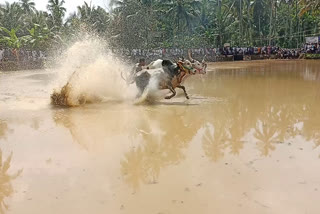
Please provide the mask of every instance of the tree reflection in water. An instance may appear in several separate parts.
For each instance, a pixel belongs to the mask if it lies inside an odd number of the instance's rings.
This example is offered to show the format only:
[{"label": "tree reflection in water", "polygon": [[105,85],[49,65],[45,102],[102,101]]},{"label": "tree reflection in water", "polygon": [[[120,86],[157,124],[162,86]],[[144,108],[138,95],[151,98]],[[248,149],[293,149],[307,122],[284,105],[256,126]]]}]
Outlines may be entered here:
[{"label": "tree reflection in water", "polygon": [[[232,155],[239,155],[245,143],[256,143],[256,147],[261,156],[270,156],[278,145],[305,132],[302,130],[310,128],[306,126],[298,128],[297,124],[303,122],[307,125],[313,121],[308,119],[310,113],[305,106],[308,104],[287,104],[272,102],[273,105],[266,103],[258,108],[253,107],[251,102],[245,102],[241,103],[232,101],[233,105],[229,103],[207,107],[203,106],[203,112],[197,115],[197,120],[192,115],[198,114],[197,109],[190,108],[178,116],[176,110],[170,113],[158,112],[158,116],[151,114],[146,117],[158,124],[161,135],[152,134],[152,130],[143,128],[141,134],[142,138],[132,137],[133,141],[141,139],[141,142],[137,148],[131,150],[125,154],[125,158],[121,162],[121,169],[126,182],[136,191],[142,183],[156,183],[162,169],[167,166],[178,163],[184,159],[184,151],[188,146],[193,137],[198,133],[202,133],[201,138],[202,147],[206,156],[213,162],[221,160],[228,152]],[[314,129],[311,133],[304,137],[311,140],[317,140],[313,137],[319,136],[320,129]],[[168,118],[176,117],[170,123],[172,126],[167,125]],[[248,139],[244,137],[251,135]]]},{"label": "tree reflection in water", "polygon": [[[184,159],[183,149],[187,148],[192,138],[200,127],[193,129],[194,127],[186,128],[183,120],[182,119],[184,114],[180,115],[178,111],[173,109],[165,112],[147,112],[146,118],[153,118],[154,124],[151,126],[143,127],[145,126],[139,126],[140,133],[136,133],[130,138],[134,141],[141,140],[141,142],[137,148],[131,149],[125,155],[124,159],[121,160],[121,171],[125,180],[134,190],[138,189],[141,183],[157,183],[159,178],[161,169],[170,165],[177,164]],[[174,118],[169,125],[168,122],[169,118]],[[181,129],[186,130],[185,134],[181,133]],[[159,128],[158,132],[154,130]]]},{"label": "tree reflection in water", "polygon": [[305,136],[308,141],[312,140],[313,141],[315,145],[314,148],[316,148],[320,146],[320,114],[319,107],[318,103],[314,103],[311,105],[305,105],[304,107],[305,111],[305,115],[302,121],[303,121],[304,129],[303,127],[302,132],[303,136]]},{"label": "tree reflection in water", "polygon": [[0,213],[3,214],[7,210],[9,206],[6,204],[5,199],[13,194],[13,187],[11,181],[18,177],[22,172],[22,170],[20,170],[16,173],[12,175],[8,174],[8,169],[9,171],[12,155],[12,153],[8,156],[6,160],[4,160],[2,155],[2,151],[0,148]]},{"label": "tree reflection in water", "polygon": [[274,151],[275,149],[276,140],[278,135],[277,128],[272,124],[267,124],[264,122],[258,121],[257,126],[256,125],[254,136],[257,141],[258,148],[263,156],[268,156],[270,151]]},{"label": "tree reflection in water", "polygon": [[[133,143],[136,147],[129,148],[120,161],[121,172],[125,182],[136,191],[142,184],[157,183],[162,170],[171,165],[178,164],[185,159],[186,152],[193,138],[198,134],[197,142],[207,158],[213,162],[219,161],[228,155],[239,155],[243,149],[249,146],[257,150],[257,155],[265,156],[271,156],[278,146],[298,136],[302,136],[306,141],[314,143],[315,148],[320,145],[320,112],[318,108],[320,102],[313,97],[314,89],[309,96],[305,96],[308,84],[295,81],[287,81],[275,78],[267,81],[262,78],[245,77],[245,80],[240,81],[236,87],[232,86],[235,81],[220,81],[215,82],[217,89],[224,88],[223,95],[227,97],[224,102],[213,102],[187,106],[180,105],[156,106],[131,106],[126,104],[114,106],[110,105],[97,111],[89,108],[56,111],[53,118],[57,124],[62,124],[69,129],[74,139],[85,148],[89,148],[94,143],[117,136],[122,136],[128,145]],[[288,96],[294,93],[298,96]],[[207,93],[208,97],[213,96]],[[297,90],[295,85],[299,85]]]},{"label": "tree reflection in water", "polygon": [[133,149],[129,152],[125,154],[125,159],[121,161],[121,172],[124,177],[125,177],[125,181],[135,190],[139,188],[141,182],[146,182],[146,171],[144,168],[144,162],[145,162],[142,149],[140,146],[136,149]]},{"label": "tree reflection in water", "polygon": [[8,130],[8,126],[6,122],[0,119],[0,140],[1,138],[6,139],[6,136],[9,129]]},{"label": "tree reflection in water", "polygon": [[244,145],[244,141],[243,138],[246,133],[250,130],[250,126],[248,126],[250,116],[249,114],[248,107],[242,104],[240,103],[242,102],[237,101],[233,106],[232,104],[228,110],[228,121],[226,125],[228,134],[228,138],[227,145],[230,149],[230,153],[234,155],[239,155],[240,152]]},{"label": "tree reflection in water", "polygon": [[207,124],[207,126],[203,135],[203,148],[207,157],[213,161],[216,161],[220,159],[224,156],[224,151],[227,146],[226,143],[227,138],[227,134],[225,128],[222,126],[215,126],[215,127],[211,124]]}]

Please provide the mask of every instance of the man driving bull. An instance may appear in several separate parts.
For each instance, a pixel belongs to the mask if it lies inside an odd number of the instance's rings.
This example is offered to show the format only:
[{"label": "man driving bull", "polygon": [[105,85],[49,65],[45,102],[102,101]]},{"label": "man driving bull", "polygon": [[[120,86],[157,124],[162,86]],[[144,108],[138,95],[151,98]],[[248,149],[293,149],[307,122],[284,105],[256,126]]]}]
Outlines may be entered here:
[{"label": "man driving bull", "polygon": [[135,70],[135,74],[136,73],[140,71],[143,70],[143,69],[145,65],[145,59],[144,58],[140,58],[139,61],[139,63],[137,63],[134,70]]},{"label": "man driving bull", "polygon": [[[132,72],[131,76],[134,80],[138,89],[143,89],[148,85],[149,81],[151,75],[147,72],[142,72],[144,73],[140,74],[138,79],[136,79],[136,77],[137,73],[141,71],[145,68],[146,64],[145,65],[145,60],[144,58],[140,58],[139,61],[140,62],[136,64]],[[143,91],[144,90],[140,90],[138,95],[137,96],[137,97],[141,96],[141,95]]]}]

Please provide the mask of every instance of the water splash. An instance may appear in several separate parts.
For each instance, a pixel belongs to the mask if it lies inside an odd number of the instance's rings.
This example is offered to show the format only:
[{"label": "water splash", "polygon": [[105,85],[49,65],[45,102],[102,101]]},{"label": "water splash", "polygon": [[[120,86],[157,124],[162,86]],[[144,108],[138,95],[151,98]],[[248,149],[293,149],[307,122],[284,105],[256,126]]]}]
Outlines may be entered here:
[{"label": "water splash", "polygon": [[125,81],[121,77],[120,72],[131,69],[131,67],[115,56],[105,48],[104,42],[96,38],[92,38],[85,36],[82,40],[75,43],[62,55],[62,60],[60,60],[60,65],[57,69],[58,77],[55,83],[56,87],[51,95],[51,103],[55,105],[66,106],[76,106],[87,103],[114,101],[121,101],[132,100],[136,93],[135,87],[126,85]]},{"label": "water splash", "polygon": [[148,83],[148,84],[141,95],[136,99],[134,103],[137,104],[153,104],[162,99],[163,99],[164,95],[167,92],[162,90],[159,90],[159,86],[161,78],[161,74],[156,74],[158,73],[151,75],[151,77]]}]

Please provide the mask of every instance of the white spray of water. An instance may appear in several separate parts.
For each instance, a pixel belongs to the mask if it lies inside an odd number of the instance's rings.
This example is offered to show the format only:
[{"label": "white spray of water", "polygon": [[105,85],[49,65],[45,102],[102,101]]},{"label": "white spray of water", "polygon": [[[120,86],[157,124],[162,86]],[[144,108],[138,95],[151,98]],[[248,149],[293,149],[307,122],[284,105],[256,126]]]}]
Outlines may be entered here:
[{"label": "white spray of water", "polygon": [[68,84],[67,95],[67,105],[76,106],[85,100],[85,102],[110,101],[108,100],[117,101],[123,101],[133,99],[137,92],[134,86],[128,87],[125,82],[121,77],[121,71],[127,71],[132,68],[114,56],[105,49],[99,39],[86,38],[86,39],[77,42],[64,53],[59,68],[57,69],[58,77],[55,83],[57,86],[55,92],[60,93],[62,88]]},{"label": "white spray of water", "polygon": [[167,93],[167,91],[163,91],[159,90],[159,83],[163,77],[163,73],[160,71],[155,69],[155,73],[151,70],[146,71],[149,72],[151,75],[151,77],[147,85],[142,94],[139,98],[135,100],[135,104],[152,103],[153,103],[161,99],[163,99],[165,93]]}]

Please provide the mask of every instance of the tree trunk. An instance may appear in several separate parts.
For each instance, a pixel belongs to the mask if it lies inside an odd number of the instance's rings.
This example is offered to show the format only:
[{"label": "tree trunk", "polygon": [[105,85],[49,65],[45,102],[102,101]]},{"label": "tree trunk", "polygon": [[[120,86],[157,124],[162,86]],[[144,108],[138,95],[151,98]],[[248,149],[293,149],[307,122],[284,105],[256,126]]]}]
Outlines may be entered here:
[{"label": "tree trunk", "polygon": [[242,45],[242,0],[240,0],[239,15],[240,20],[239,21],[239,42],[241,47]]},{"label": "tree trunk", "polygon": [[296,37],[297,45],[296,46],[298,49],[298,45],[299,39],[298,39],[300,35],[299,34],[299,25],[298,10],[298,0],[296,0],[296,27],[298,34]]},{"label": "tree trunk", "polygon": [[221,13],[221,0],[218,0],[218,20],[217,18],[218,22],[218,26],[219,32],[218,31],[219,36],[218,37],[218,41],[219,47],[222,47],[222,28],[221,24],[222,26]]},{"label": "tree trunk", "polygon": [[271,0],[271,4],[270,15],[270,19],[269,34],[269,46],[271,46],[271,42],[272,38],[271,40],[272,34],[272,28],[273,24],[272,26],[273,16],[273,0]]},{"label": "tree trunk", "polygon": [[259,33],[260,41],[260,46],[264,45],[262,44],[261,31],[261,17],[259,13],[259,20],[258,18],[259,24],[258,22],[259,26],[258,25],[259,29]]},{"label": "tree trunk", "polygon": [[247,11],[248,21],[248,31],[249,41],[249,45],[253,45],[252,38],[252,21],[253,17],[251,16],[250,11],[251,8],[250,3],[249,3]]}]

